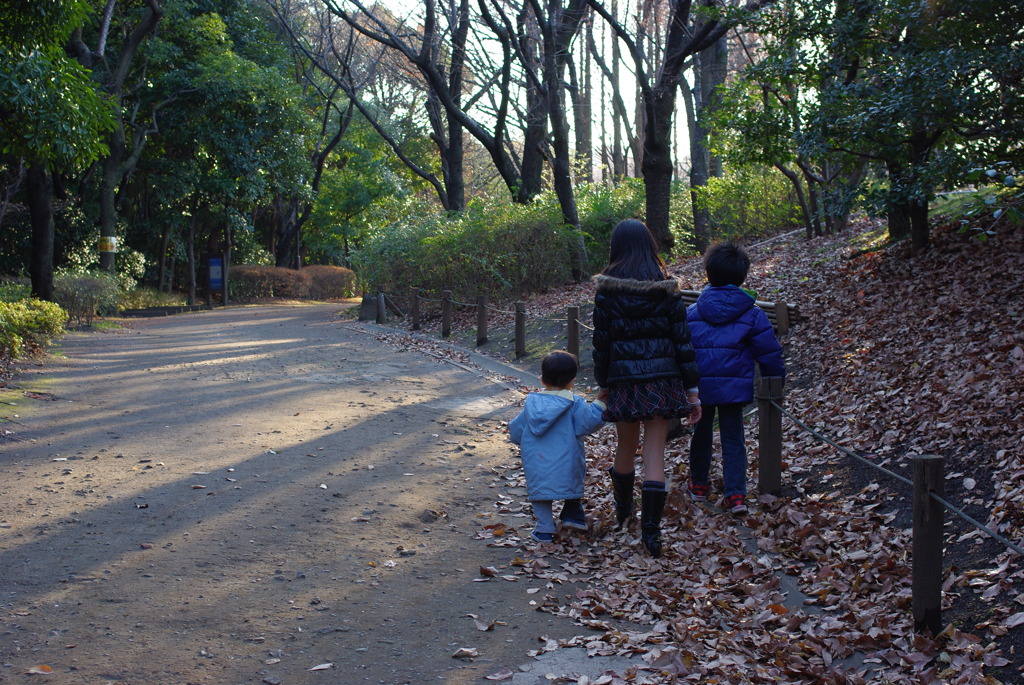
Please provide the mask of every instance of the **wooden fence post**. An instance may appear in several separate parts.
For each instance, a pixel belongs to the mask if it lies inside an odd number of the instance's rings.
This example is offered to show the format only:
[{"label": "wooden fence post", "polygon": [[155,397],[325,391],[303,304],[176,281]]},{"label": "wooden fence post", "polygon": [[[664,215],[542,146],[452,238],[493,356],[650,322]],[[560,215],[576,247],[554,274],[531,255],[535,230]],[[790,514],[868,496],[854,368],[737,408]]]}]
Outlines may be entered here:
[{"label": "wooden fence post", "polygon": [[525,330],[525,302],[515,302],[515,357],[518,359],[526,355]]},{"label": "wooden fence post", "polygon": [[477,331],[476,346],[480,346],[486,343],[488,339],[487,331],[488,319],[487,313],[488,299],[487,295],[481,295],[477,297]]},{"label": "wooden fence post", "polygon": [[383,324],[387,322],[387,311],[385,295],[383,292],[378,292],[377,297],[377,303],[376,322],[379,324]]},{"label": "wooden fence post", "polygon": [[784,302],[775,302],[775,315],[776,327],[778,335],[782,335],[788,333],[790,326],[790,322],[788,305]]},{"label": "wooden fence post", "polygon": [[782,440],[781,413],[772,403],[781,400],[783,381],[782,377],[760,377],[757,389],[759,437],[759,491],[764,494],[778,495],[781,491]]},{"label": "wooden fence post", "polygon": [[452,327],[452,302],[450,289],[442,291],[442,322],[441,335],[444,339],[450,336]]},{"label": "wooden fence post", "polygon": [[944,493],[944,459],[939,455],[921,455],[913,458],[913,475],[914,491],[913,495],[912,588],[912,606],[915,632],[930,630],[933,637],[942,630],[941,613],[944,507],[941,502],[930,496],[933,492],[941,497]]},{"label": "wooden fence post", "polygon": [[579,332],[579,316],[580,310],[579,306],[570,306],[568,309],[567,351],[574,355],[578,358],[579,354],[580,339]]},{"label": "wooden fence post", "polygon": [[411,326],[411,330],[420,330],[420,289],[415,287],[411,289],[411,317],[412,321]]}]

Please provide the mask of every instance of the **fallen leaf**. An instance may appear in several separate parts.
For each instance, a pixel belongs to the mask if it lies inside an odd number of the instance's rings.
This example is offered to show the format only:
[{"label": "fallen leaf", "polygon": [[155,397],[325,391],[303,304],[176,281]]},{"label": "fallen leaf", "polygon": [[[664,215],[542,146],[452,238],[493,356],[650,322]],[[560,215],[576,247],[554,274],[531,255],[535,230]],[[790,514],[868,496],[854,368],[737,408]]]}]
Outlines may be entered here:
[{"label": "fallen leaf", "polygon": [[318,671],[327,670],[333,667],[334,664],[329,662],[330,663],[323,663],[315,666],[311,668],[307,669],[307,671]]},{"label": "fallen leaf", "polygon": [[473,658],[479,656],[477,648],[470,648],[462,647],[457,650],[452,654],[452,658]]},{"label": "fallen leaf", "polygon": [[1024,612],[1019,612],[1008,617],[1003,621],[1003,625],[1008,628],[1013,628],[1022,624],[1024,624]]},{"label": "fallen leaf", "polygon": [[48,674],[52,673],[52,669],[49,665],[41,664],[28,669],[26,672],[28,674]]},{"label": "fallen leaf", "polygon": [[498,681],[510,680],[515,676],[514,672],[508,669],[504,669],[504,670],[485,676],[485,680]]}]

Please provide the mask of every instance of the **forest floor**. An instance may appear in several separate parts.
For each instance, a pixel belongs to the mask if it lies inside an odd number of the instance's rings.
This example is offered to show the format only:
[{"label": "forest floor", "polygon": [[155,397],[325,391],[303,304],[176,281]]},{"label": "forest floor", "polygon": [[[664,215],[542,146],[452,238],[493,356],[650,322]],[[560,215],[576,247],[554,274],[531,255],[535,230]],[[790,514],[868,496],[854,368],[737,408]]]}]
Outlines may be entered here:
[{"label": "forest floor", "polygon": [[[681,496],[687,473],[686,436],[671,443],[667,457],[674,488],[665,514],[666,554],[656,561],[643,553],[634,529],[615,533],[605,470],[610,463],[615,431],[609,426],[588,440],[590,534],[559,534],[551,545],[528,545],[531,519],[515,451],[502,434],[546,350],[564,347],[566,307],[576,305],[587,323],[593,288],[586,282],[537,295],[528,300],[529,355],[513,361],[511,304],[495,303],[486,345],[475,348],[475,312],[460,311],[452,337],[443,342],[429,313],[418,333],[399,318],[382,327],[327,315],[318,307],[247,307],[127,323],[122,333],[75,333],[41,366],[25,365],[0,394],[4,407],[0,493],[0,682],[31,682],[45,666],[47,683],[303,683],[344,682],[544,683],[1012,683],[1024,672],[1024,560],[949,513],[941,635],[914,636],[910,607],[910,492],[900,482],[829,447],[786,418],[782,496],[758,494],[756,415],[749,417],[751,513],[742,519]],[[878,228],[865,222],[838,236],[806,240],[795,234],[750,247],[754,262],[749,282],[762,299],[796,303],[804,316],[783,339],[789,372],[784,408],[830,440],[899,475],[908,476],[914,455],[944,455],[947,500],[1019,544],[1024,536],[1024,283],[1024,235],[1008,232],[981,243],[939,227],[931,250],[912,258],[903,245],[885,246]],[[672,265],[686,288],[702,287],[699,259]],[[593,392],[588,337],[583,330],[579,392]]]},{"label": "forest floor", "polygon": [[[742,526],[713,505],[695,505],[681,496],[682,484],[670,499],[667,561],[652,569],[620,549],[590,546],[584,552],[571,537],[551,554],[576,566],[571,578],[591,588],[573,602],[551,609],[589,626],[609,629],[605,639],[585,641],[593,653],[645,653],[645,658],[681,680],[718,677],[720,682],[801,682],[812,673],[823,682],[1018,682],[1024,669],[1024,559],[956,514],[947,512],[942,634],[933,640],[913,635],[910,603],[911,489],[891,475],[911,479],[914,456],[932,454],[945,457],[945,500],[1019,546],[1024,541],[1024,231],[1003,230],[983,242],[943,225],[933,229],[933,246],[923,254],[911,257],[906,244],[886,245],[884,227],[863,221],[841,235],[808,240],[799,232],[749,247],[754,261],[748,283],[762,300],[796,303],[803,317],[783,339],[789,371],[784,408],[820,435],[890,473],[863,464],[785,418],[783,497],[757,496],[757,416],[752,413],[747,433],[754,507]],[[538,374],[542,353],[565,345],[566,308],[579,305],[581,322],[589,323],[593,290],[587,282],[534,296],[527,301],[529,356],[514,362]],[[587,497],[605,533],[612,507],[605,475],[615,440],[608,428],[588,442],[592,465]],[[514,343],[510,304],[497,303],[483,352],[512,363]],[[768,572],[781,570],[806,596],[804,608],[795,610],[778,600],[779,584]],[[670,265],[685,288],[699,290],[705,283],[698,258]],[[686,483],[688,439],[670,444],[667,457],[676,483]],[[475,344],[475,313],[463,310],[452,335],[466,348]],[[613,628],[605,620],[625,617],[657,628],[640,634]],[[580,390],[592,383],[588,335],[583,331]],[[853,651],[870,654],[855,667],[850,660]],[[776,657],[764,663],[765,648]]]}]

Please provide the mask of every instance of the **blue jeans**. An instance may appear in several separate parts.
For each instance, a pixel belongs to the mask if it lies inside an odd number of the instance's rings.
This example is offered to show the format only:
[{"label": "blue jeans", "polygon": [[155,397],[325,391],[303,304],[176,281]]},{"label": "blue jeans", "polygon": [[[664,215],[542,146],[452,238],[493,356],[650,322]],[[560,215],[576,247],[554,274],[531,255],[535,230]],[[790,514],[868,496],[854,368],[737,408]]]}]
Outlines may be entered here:
[{"label": "blue jeans", "polygon": [[704,405],[701,419],[695,426],[690,448],[690,474],[692,482],[703,485],[709,484],[713,444],[714,419],[717,411],[722,449],[724,496],[736,494],[746,495],[747,490],[746,483],[747,460],[745,448],[743,417],[744,404],[723,404],[721,405]]}]

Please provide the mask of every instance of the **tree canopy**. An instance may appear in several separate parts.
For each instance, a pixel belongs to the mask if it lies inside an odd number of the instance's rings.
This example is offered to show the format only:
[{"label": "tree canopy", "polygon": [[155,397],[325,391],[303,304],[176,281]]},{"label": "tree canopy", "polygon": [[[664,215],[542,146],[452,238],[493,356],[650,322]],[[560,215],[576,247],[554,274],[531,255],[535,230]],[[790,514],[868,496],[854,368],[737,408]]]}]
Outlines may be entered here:
[{"label": "tree canopy", "polygon": [[707,208],[721,190],[700,192],[718,176],[775,173],[790,183],[790,202],[811,236],[841,230],[851,211],[862,208],[887,217],[892,238],[910,238],[918,252],[928,246],[928,211],[937,194],[971,183],[970,170],[999,163],[1023,169],[1024,6],[995,0],[921,3],[909,0],[716,0],[699,7],[667,0],[558,0],[432,0],[406,8],[357,0],[250,1],[57,0],[45,3],[6,3],[0,10],[0,231],[0,272],[31,275],[36,291],[46,296],[54,269],[145,262],[145,280],[161,288],[202,289],[206,259],[228,253],[292,268],[319,259],[349,265],[369,233],[405,217],[404,203],[460,214],[475,202],[528,205],[553,196],[562,216],[552,221],[577,233],[568,258],[577,279],[592,268],[604,228],[594,230],[588,183],[614,187],[632,178],[644,180],[645,218],[665,251],[701,248],[717,235],[746,230]]}]

